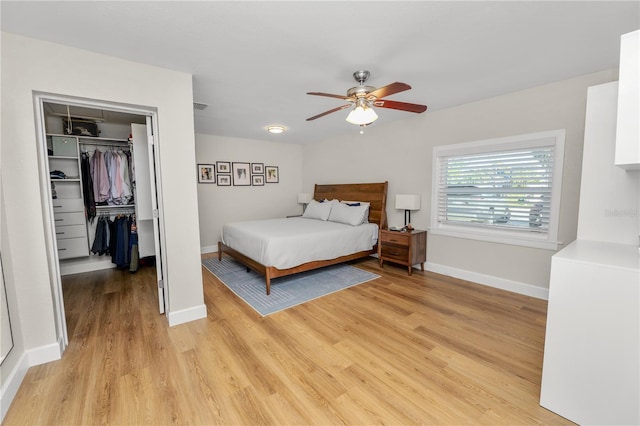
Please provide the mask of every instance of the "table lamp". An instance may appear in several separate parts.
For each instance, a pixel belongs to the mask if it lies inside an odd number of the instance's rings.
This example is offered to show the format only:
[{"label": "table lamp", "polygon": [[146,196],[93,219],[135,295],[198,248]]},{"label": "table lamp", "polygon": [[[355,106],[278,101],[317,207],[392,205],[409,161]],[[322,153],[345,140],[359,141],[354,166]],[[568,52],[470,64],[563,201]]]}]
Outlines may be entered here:
[{"label": "table lamp", "polygon": [[306,207],[310,202],[313,198],[312,194],[308,193],[299,193],[298,196],[298,202],[299,204],[303,204],[303,214],[306,209]]},{"label": "table lamp", "polygon": [[413,210],[420,210],[421,199],[419,194],[397,194],[395,200],[395,208],[405,210],[404,224],[406,228],[406,226],[411,223],[410,212]]}]

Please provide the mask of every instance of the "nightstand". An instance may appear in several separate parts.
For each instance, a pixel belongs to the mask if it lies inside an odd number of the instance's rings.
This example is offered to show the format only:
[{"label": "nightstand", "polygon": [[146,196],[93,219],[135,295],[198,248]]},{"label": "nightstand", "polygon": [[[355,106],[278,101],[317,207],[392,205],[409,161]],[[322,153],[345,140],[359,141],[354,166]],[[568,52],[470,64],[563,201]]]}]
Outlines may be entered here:
[{"label": "nightstand", "polygon": [[427,231],[423,230],[414,230],[411,232],[405,232],[393,231],[386,229],[381,229],[378,245],[378,253],[380,266],[383,267],[384,261],[387,261],[404,265],[408,267],[408,275],[412,275],[412,265],[420,263],[421,269],[424,272],[424,263],[426,260],[426,243]]}]

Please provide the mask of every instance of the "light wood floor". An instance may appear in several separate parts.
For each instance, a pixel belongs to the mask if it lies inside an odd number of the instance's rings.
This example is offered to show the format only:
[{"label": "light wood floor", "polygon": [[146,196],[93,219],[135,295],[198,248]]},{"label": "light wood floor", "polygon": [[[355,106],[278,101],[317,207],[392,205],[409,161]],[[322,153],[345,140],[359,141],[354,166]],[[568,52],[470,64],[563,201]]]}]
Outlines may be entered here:
[{"label": "light wood floor", "polygon": [[[469,424],[571,424],[564,419],[538,406],[547,302],[418,270],[409,278],[405,268],[386,265],[381,271],[375,259],[354,262],[355,266],[381,274],[380,278],[262,319],[203,268],[208,318],[170,328],[158,313],[153,268],[143,268],[136,274],[113,270],[65,277],[63,283],[70,343],[61,360],[30,369],[3,423],[7,425],[180,424],[270,425]],[[172,291],[180,291],[177,282]]]}]

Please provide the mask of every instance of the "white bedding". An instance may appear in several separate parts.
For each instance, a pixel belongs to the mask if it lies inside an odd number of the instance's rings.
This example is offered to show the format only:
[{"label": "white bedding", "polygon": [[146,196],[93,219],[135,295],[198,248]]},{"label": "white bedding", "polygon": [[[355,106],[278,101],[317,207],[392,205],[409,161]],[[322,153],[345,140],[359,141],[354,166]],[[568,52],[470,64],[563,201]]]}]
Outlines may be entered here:
[{"label": "white bedding", "polygon": [[246,256],[266,266],[271,266],[281,269],[288,269],[308,262],[320,260],[328,260],[358,252],[371,249],[376,244],[378,237],[378,225],[373,223],[367,223],[357,226],[300,217],[237,222],[225,224],[222,231],[222,243],[240,252]]}]

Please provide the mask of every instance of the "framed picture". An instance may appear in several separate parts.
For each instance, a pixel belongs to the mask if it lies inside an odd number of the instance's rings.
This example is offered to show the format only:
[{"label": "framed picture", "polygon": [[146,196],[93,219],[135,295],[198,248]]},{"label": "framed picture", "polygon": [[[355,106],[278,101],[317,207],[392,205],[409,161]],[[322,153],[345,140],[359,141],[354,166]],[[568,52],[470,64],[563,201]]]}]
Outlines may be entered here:
[{"label": "framed picture", "polygon": [[255,186],[263,186],[264,184],[264,175],[252,175],[252,185]]},{"label": "framed picture", "polygon": [[229,174],[218,174],[217,177],[217,185],[220,186],[231,186],[231,175]]},{"label": "framed picture", "polygon": [[252,174],[256,174],[263,175],[264,173],[264,164],[262,163],[251,163],[251,172]]},{"label": "framed picture", "polygon": [[233,186],[251,186],[250,173],[250,164],[242,162],[233,162],[232,166]]},{"label": "framed picture", "polygon": [[198,183],[216,183],[215,165],[211,164],[198,164]]},{"label": "framed picture", "polygon": [[231,173],[231,166],[230,162],[217,161],[216,164],[216,168],[218,173]]},{"label": "framed picture", "polygon": [[279,181],[279,174],[278,167],[276,166],[266,166],[265,169],[266,178],[265,181],[267,183],[278,183]]}]

